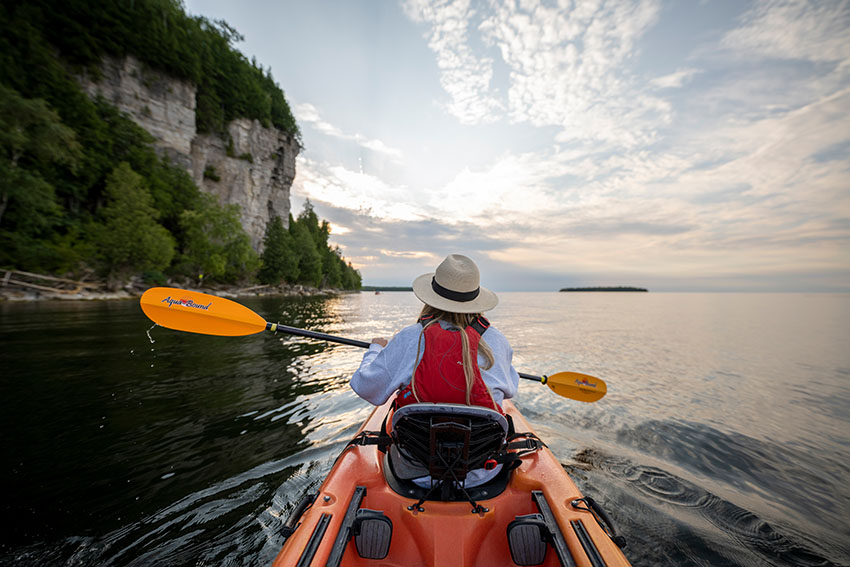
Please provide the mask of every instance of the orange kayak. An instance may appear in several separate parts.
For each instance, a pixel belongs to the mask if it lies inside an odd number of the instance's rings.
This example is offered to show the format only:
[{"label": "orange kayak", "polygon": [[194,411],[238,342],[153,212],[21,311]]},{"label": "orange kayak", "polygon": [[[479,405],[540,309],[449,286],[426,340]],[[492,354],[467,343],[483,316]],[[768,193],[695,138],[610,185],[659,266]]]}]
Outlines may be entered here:
[{"label": "orange kayak", "polygon": [[[502,480],[470,489],[464,497],[454,501],[425,500],[418,502],[419,491],[411,484],[393,480],[394,469],[389,463],[388,453],[375,444],[349,445],[341,454],[317,493],[305,495],[286,522],[286,540],[272,566],[277,567],[341,566],[374,566],[423,567],[532,565],[589,567],[630,565],[621,550],[622,538],[615,536],[610,520],[592,499],[585,499],[553,454],[541,443],[538,449],[523,455],[512,472],[500,471]],[[361,428],[361,432],[381,432],[391,411],[391,402],[377,408]],[[532,432],[528,423],[509,400],[502,407],[512,419],[515,432]]]}]

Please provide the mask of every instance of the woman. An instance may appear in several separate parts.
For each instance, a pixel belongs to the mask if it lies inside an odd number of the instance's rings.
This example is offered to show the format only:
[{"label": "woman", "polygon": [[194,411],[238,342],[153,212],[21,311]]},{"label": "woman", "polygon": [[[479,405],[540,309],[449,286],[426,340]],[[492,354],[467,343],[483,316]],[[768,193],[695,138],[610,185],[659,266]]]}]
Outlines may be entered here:
[{"label": "woman", "polygon": [[351,380],[351,386],[359,396],[376,405],[384,404],[396,391],[397,406],[418,402],[449,403],[463,403],[488,407],[501,411],[501,400],[512,397],[517,393],[519,377],[512,365],[512,350],[506,338],[480,315],[498,304],[496,294],[479,285],[480,277],[478,268],[469,257],[454,254],[447,257],[434,272],[420,276],[413,283],[414,294],[425,304],[417,322],[400,331],[389,341],[383,338],[375,338]]},{"label": "woman", "polygon": [[[422,402],[478,405],[502,412],[501,402],[517,393],[519,377],[512,365],[512,350],[506,338],[480,314],[497,306],[498,299],[494,293],[481,286],[479,270],[469,257],[454,254],[447,257],[434,272],[420,276],[413,283],[414,294],[425,304],[416,323],[403,329],[390,340],[375,338],[351,380],[351,386],[358,395],[376,405],[382,405],[395,393],[396,407]],[[427,488],[431,481],[426,469],[406,463],[394,446],[390,450],[397,474]],[[483,484],[495,477],[501,469],[501,464],[492,470],[477,469],[469,471],[464,484],[469,488]]]}]

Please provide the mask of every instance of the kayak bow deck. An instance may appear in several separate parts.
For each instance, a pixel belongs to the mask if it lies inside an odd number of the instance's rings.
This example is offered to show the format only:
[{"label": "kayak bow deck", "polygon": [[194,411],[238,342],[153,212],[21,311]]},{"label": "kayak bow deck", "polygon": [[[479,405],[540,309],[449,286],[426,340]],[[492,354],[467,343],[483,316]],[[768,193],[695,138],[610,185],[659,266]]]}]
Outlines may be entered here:
[{"label": "kayak bow deck", "polygon": [[[316,495],[306,495],[292,513],[285,529],[289,536],[274,562],[274,567],[341,566],[377,565],[406,567],[427,566],[470,566],[527,565],[593,567],[631,565],[598,519],[606,516],[591,499],[585,499],[547,447],[523,456],[521,463],[501,485],[488,494],[487,484],[474,492],[482,510],[474,514],[468,501],[426,501],[416,508],[418,496],[398,494],[399,484],[387,482],[387,457],[374,445],[348,445],[338,459]],[[392,405],[388,403],[375,409],[360,431],[379,431]],[[516,432],[531,432],[530,426],[510,401],[504,401],[503,410],[512,417]]]}]

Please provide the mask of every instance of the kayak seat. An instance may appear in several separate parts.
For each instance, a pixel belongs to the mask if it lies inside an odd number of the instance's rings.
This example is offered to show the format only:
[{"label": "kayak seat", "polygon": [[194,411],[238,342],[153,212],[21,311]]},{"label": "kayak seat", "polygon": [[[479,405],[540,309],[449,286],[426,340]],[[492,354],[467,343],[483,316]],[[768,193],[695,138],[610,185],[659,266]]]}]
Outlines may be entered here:
[{"label": "kayak seat", "polygon": [[[494,458],[502,454],[510,429],[506,416],[488,408],[455,404],[440,404],[422,403],[408,405],[396,410],[392,417],[392,443],[385,457],[385,475],[389,484],[397,493],[421,500],[460,501],[467,500],[477,507],[476,500],[495,497],[507,487],[510,467],[501,466]],[[430,486],[426,488],[414,482],[413,478],[430,477]],[[480,474],[485,470],[493,473]]]},{"label": "kayak seat", "polygon": [[[398,494],[416,500],[430,499],[437,500],[441,499],[442,494],[432,498],[428,495],[430,488],[421,486],[415,483],[411,479],[403,478],[397,474],[389,454],[384,454],[383,459],[385,478],[389,487]],[[510,470],[506,467],[502,467],[495,477],[483,484],[472,487],[466,487],[467,493],[476,501],[489,499],[498,496],[507,488],[510,478]],[[450,497],[444,501],[461,501],[466,500],[462,493],[455,493],[454,498]]]}]

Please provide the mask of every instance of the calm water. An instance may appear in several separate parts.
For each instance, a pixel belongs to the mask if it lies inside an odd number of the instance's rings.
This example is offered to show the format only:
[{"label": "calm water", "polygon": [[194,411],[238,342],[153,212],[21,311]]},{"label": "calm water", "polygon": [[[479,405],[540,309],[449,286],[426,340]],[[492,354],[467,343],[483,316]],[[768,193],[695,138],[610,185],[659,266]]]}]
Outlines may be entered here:
[{"label": "calm water", "polygon": [[[360,349],[268,334],[234,338],[189,335],[151,326],[135,302],[0,304],[0,430],[2,437],[2,565],[268,565],[281,546],[280,526],[301,493],[320,484],[338,452],[371,410],[346,384],[362,355]],[[850,295],[615,294],[504,293],[490,320],[513,342],[517,369],[534,374],[573,370],[604,378],[610,393],[596,404],[582,404],[558,397],[540,385],[523,381],[516,403],[586,493],[603,502],[629,540],[627,554],[635,565],[774,566],[850,565]],[[331,299],[241,299],[268,320],[355,338],[389,335],[414,319],[420,305],[410,293],[361,294]]]}]

